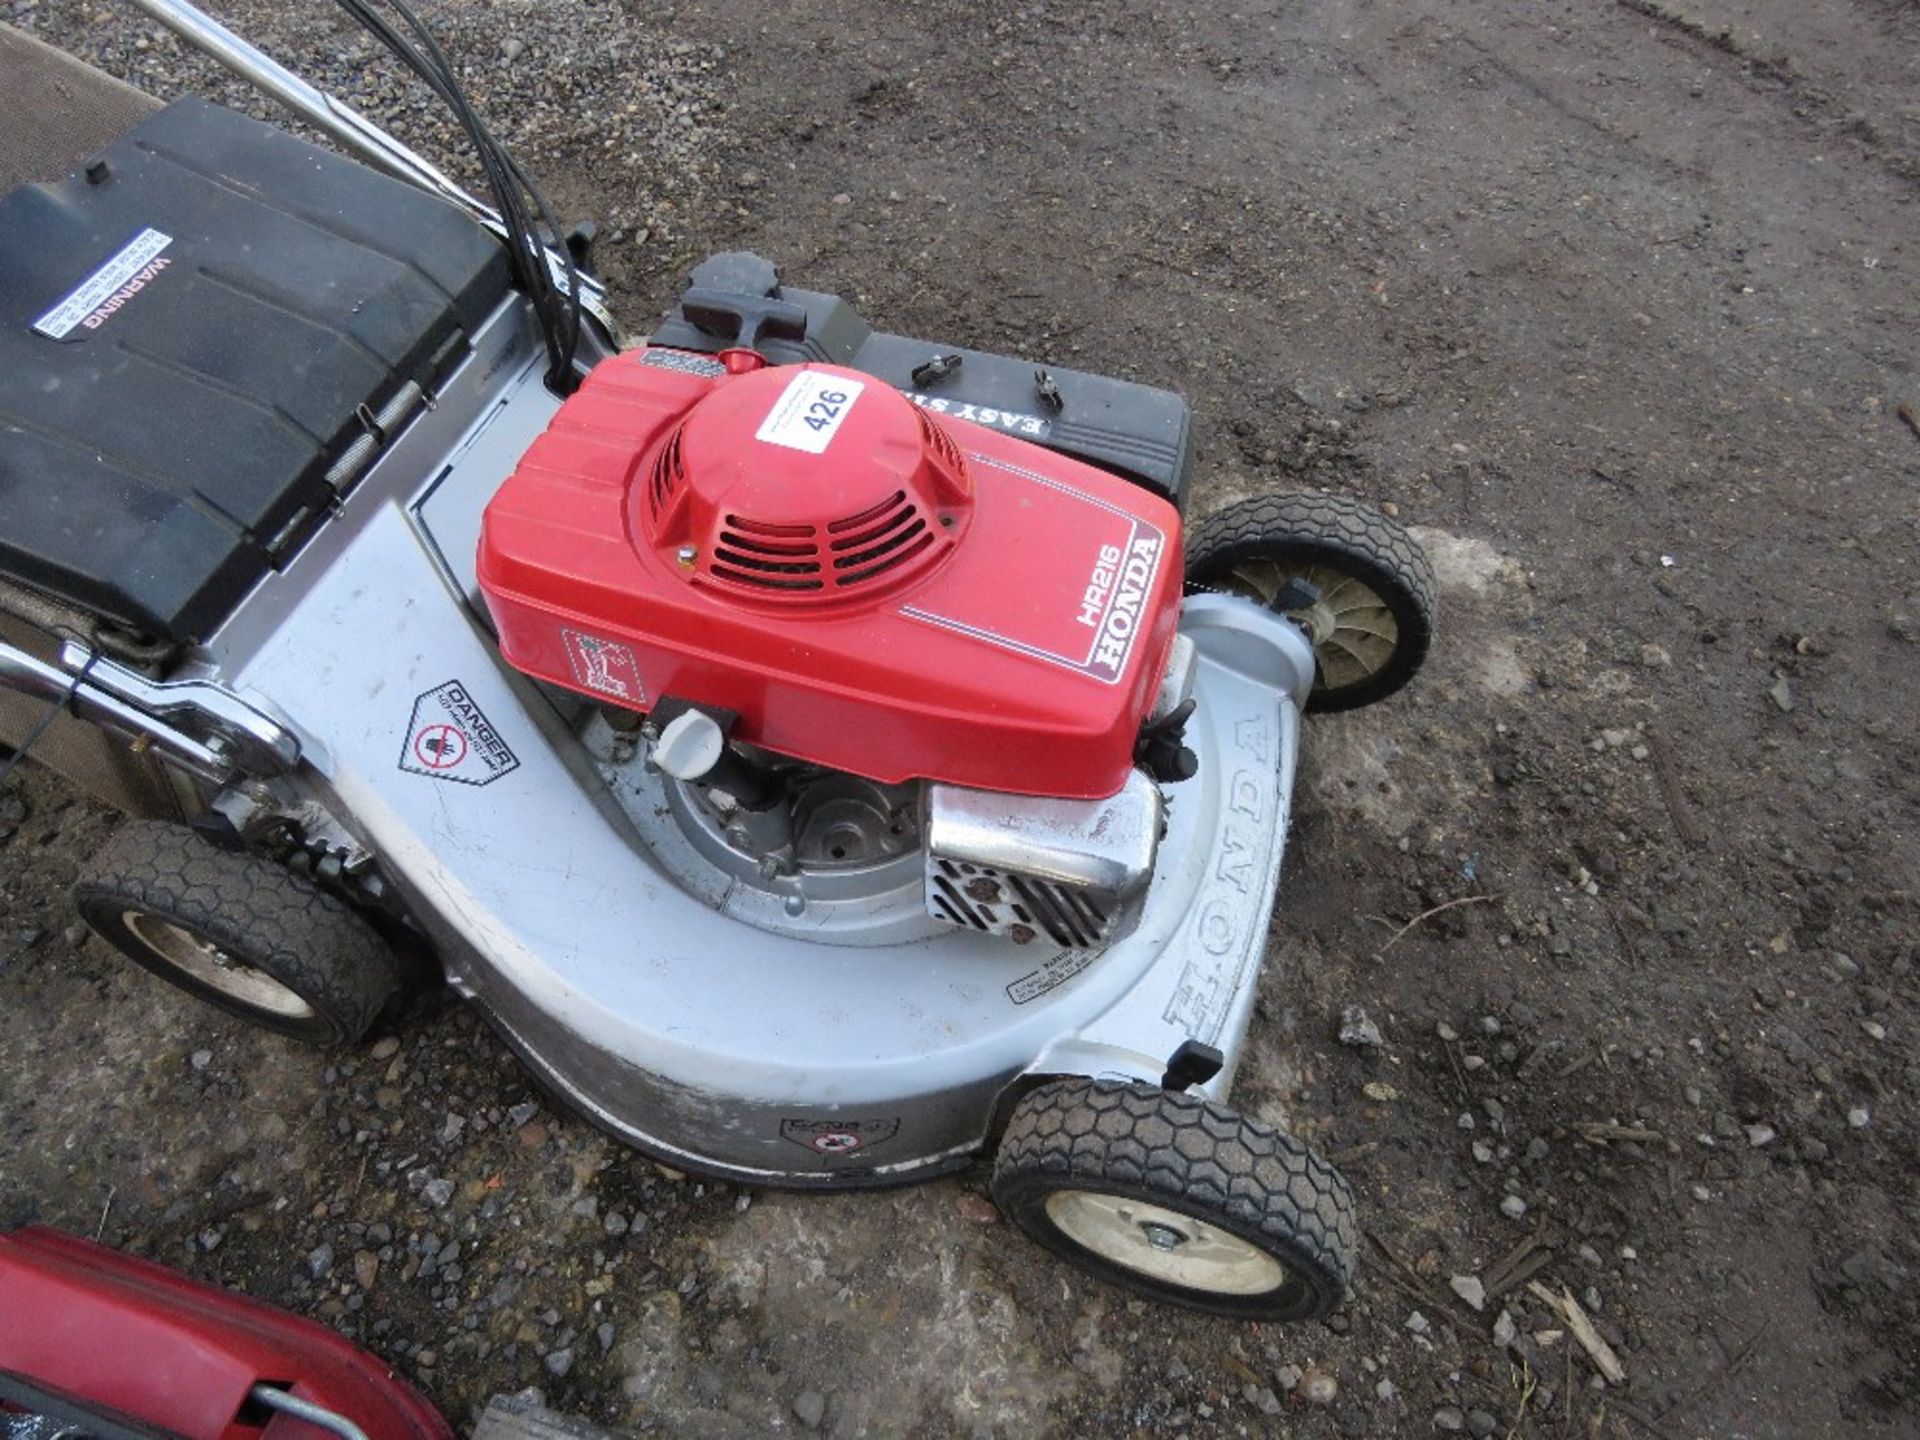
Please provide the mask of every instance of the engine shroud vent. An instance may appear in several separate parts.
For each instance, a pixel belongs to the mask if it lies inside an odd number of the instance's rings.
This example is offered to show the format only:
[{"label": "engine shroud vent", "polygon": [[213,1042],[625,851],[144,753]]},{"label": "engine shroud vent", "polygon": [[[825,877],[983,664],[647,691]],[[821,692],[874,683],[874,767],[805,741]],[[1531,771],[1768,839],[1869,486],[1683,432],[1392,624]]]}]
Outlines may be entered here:
[{"label": "engine shroud vent", "polygon": [[654,461],[646,490],[649,516],[658,527],[687,480],[681,445],[683,427],[675,426]]},{"label": "engine shroud vent", "polygon": [[[888,387],[812,367],[777,367],[725,380],[662,440],[644,477],[641,528],[691,582],[764,603],[814,606],[856,602],[900,589],[931,572],[958,541],[971,512],[972,486],[964,454],[942,423]],[[835,422],[816,450],[765,437],[802,381],[842,398],[831,410]]]}]

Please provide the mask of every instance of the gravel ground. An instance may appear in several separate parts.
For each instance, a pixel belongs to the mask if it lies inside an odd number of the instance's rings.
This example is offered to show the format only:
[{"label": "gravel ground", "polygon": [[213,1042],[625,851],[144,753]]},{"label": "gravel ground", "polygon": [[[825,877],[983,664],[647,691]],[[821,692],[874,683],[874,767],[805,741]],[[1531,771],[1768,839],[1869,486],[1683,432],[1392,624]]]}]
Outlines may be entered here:
[{"label": "gravel ground", "polygon": [[[535,1384],[565,1408],[635,1429],[701,1437],[769,1434],[1875,1436],[1920,1430],[1914,1043],[1920,610],[1914,217],[1920,172],[1920,11],[1900,0],[1346,0],[1176,9],[1141,4],[535,5],[429,5],[485,109],[569,212],[605,222],[607,271],[628,316],[644,322],[708,250],[755,247],[891,328],[1141,377],[1188,392],[1203,416],[1201,509],[1272,486],[1322,485],[1391,504],[1429,543],[1443,589],[1440,641],[1426,677],[1396,702],[1312,727],[1275,944],[1235,1102],[1289,1120],[1353,1177],[1371,1237],[1358,1299],[1326,1325],[1231,1327],[1134,1303],[1051,1264],[998,1223],[978,1173],[895,1195],[826,1198],[754,1195],[665,1174],[543,1106],[506,1053],[459,1007],[427,1004],[373,1050],[329,1062],[180,1002],[71,932],[61,892],[113,821],[31,772],[0,793],[0,1224],[41,1217],[331,1321],[392,1359],[462,1421],[493,1391]],[[224,10],[268,47],[431,148],[447,134],[322,7]],[[217,76],[106,6],[17,2],[1,13],[154,89],[230,94]],[[1628,1374],[1608,1388],[1525,1274],[1587,1310]]]}]

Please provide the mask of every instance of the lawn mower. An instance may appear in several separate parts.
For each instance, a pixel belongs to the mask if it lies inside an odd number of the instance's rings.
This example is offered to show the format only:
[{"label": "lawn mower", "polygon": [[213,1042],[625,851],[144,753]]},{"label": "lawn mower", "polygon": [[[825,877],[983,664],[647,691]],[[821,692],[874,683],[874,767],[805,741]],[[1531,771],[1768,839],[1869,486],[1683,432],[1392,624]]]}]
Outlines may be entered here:
[{"label": "lawn mower", "polygon": [[[383,1363],[317,1322],[287,1314],[252,1298],[203,1285],[154,1263],[35,1225],[0,1237],[0,1440],[422,1440],[455,1440],[455,1433],[428,1401]],[[576,1423],[566,1433],[588,1440],[604,1440],[604,1433]],[[498,1428],[482,1425],[474,1440],[508,1440]]]},{"label": "lawn mower", "polygon": [[992,1196],[1029,1236],[1097,1274],[1162,1299],[1262,1320],[1322,1315],[1348,1292],[1356,1235],[1347,1183],[1297,1139],[1228,1108],[1275,906],[1303,713],[1377,701],[1412,677],[1431,641],[1432,579],[1415,541],[1384,515],[1339,494],[1263,495],[1183,525],[1194,450],[1190,407],[1165,389],[874,329],[841,298],[788,285],[766,259],[732,252],[705,261],[644,344],[625,337],[593,272],[589,230],[566,230],[468,103],[454,66],[405,4],[341,1],[460,120],[486,200],[186,3],[140,0],[140,7],[283,103],[339,151],[191,97],[164,106],[22,35],[3,30],[0,248],[0,736],[133,816],[83,869],[74,896],[85,922],[133,960],[219,1007],[301,1040],[351,1045],[394,1008],[424,955],[544,1084],[592,1122],[659,1162],[749,1185],[831,1189],[919,1182],[992,1156]]}]

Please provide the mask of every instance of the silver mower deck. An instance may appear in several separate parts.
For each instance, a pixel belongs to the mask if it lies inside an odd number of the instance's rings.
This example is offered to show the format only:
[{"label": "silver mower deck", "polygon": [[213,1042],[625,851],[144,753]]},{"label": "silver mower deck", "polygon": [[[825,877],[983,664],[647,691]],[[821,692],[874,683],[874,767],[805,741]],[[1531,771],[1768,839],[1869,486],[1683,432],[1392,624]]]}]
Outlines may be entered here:
[{"label": "silver mower deck", "polygon": [[1185,1041],[1216,1047],[1226,1063],[1197,1093],[1224,1098],[1243,1042],[1275,897],[1294,772],[1300,705],[1313,678],[1313,652],[1297,627],[1247,601],[1218,595],[1188,599],[1181,628],[1198,647],[1197,714],[1186,734],[1201,763],[1197,777],[1169,789],[1169,824],[1140,926],[1105,951],[1073,951],[979,935],[927,919],[863,926],[822,901],[783,908],[782,934],[741,919],[765,899],[738,885],[685,886],[678,826],[659,823],[663,797],[643,758],[619,760],[597,715],[509,670],[496,653],[472,574],[481,510],[555,408],[520,310],[503,306],[438,404],[390,447],[341,517],[247,601],[206,648],[203,677],[283,728],[299,748],[299,766],[282,782],[378,862],[432,938],[454,984],[478,1003],[531,1068],[597,1123],[655,1157],[747,1182],[800,1186],[900,1184],[967,1162],[1028,1077],[1111,1076],[1158,1082]]}]

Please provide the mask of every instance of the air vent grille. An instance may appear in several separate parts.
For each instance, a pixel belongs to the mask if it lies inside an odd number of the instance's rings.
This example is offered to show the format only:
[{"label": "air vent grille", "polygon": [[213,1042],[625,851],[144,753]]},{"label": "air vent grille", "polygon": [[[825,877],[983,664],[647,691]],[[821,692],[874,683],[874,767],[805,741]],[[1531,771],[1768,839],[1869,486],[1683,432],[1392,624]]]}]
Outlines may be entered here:
[{"label": "air vent grille", "polygon": [[682,450],[682,429],[676,428],[656,459],[648,483],[648,499],[650,516],[657,523],[667,511],[674,497],[684,485],[687,479]]},{"label": "air vent grille", "polygon": [[925,444],[939,462],[946,467],[951,474],[958,476],[965,471],[965,463],[957,444],[943,427],[937,423],[923,410],[916,408],[915,415]]},{"label": "air vent grille", "polygon": [[850,591],[898,571],[934,546],[938,532],[903,489],[858,513],[828,522],[825,526],[771,523],[733,514],[726,515],[710,568],[715,578],[774,592]]},{"label": "air vent grille", "polygon": [[710,569],[714,577],[767,590],[790,592],[817,592],[824,588],[822,557],[817,528],[811,525],[770,523],[730,514],[725,519]]}]

